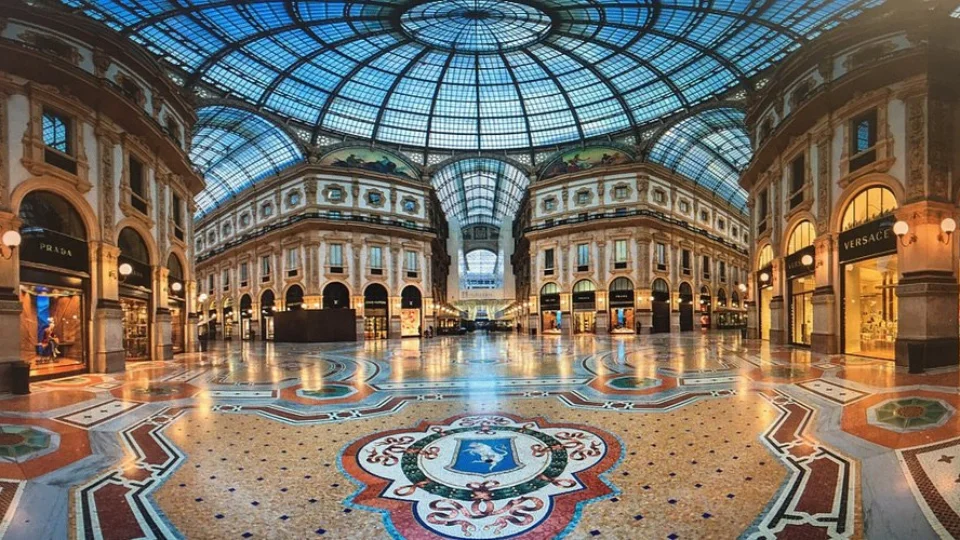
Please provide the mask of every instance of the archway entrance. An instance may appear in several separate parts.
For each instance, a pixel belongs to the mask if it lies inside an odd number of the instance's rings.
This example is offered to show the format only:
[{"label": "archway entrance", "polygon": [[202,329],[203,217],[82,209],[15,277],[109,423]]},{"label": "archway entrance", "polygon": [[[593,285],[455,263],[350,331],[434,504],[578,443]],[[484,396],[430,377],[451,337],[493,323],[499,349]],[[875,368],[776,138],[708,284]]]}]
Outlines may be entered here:
[{"label": "archway entrance", "polygon": [[241,340],[251,340],[255,337],[253,336],[252,315],[252,299],[248,294],[244,294],[241,298],[239,303],[241,330]]},{"label": "archway entrance", "polygon": [[563,319],[561,310],[560,293],[559,286],[555,283],[547,283],[541,288],[540,295],[541,327],[542,334],[560,334],[562,329]]},{"label": "archway entrance", "polygon": [[46,191],[36,191],[28,194],[21,203],[18,215],[22,223],[20,231],[22,239],[19,261],[20,282],[19,297],[22,310],[20,316],[21,337],[19,347],[21,360],[30,363],[32,377],[85,371],[88,360],[87,337],[90,331],[87,325],[90,293],[89,258],[86,228],[78,211],[62,197]]},{"label": "archway entrance", "polygon": [[389,306],[388,293],[385,287],[379,284],[375,283],[368,286],[364,292],[364,339],[387,339],[389,334]]},{"label": "archway entrance", "polygon": [[167,266],[168,272],[168,305],[171,317],[171,346],[173,354],[185,352],[186,307],[186,292],[184,282],[184,274],[183,267],[179,259],[175,254],[171,254],[168,259]]},{"label": "archway entrance", "polygon": [[611,284],[609,290],[608,300],[610,308],[610,332],[616,334],[631,334],[635,333],[635,326],[634,289],[633,282],[625,277],[617,277]]},{"label": "archway entrance", "polygon": [[234,327],[235,321],[233,303],[232,299],[228,298],[224,300],[222,314],[223,336],[223,340],[232,340],[234,332]]},{"label": "archway entrance", "polygon": [[341,283],[337,282],[331,282],[323,288],[322,297],[322,309],[344,309],[350,307],[350,296],[347,287]]},{"label": "archway entrance", "polygon": [[[121,231],[118,240],[120,251],[118,262],[121,278],[119,290],[120,301],[123,312],[123,345],[126,361],[147,360],[151,358],[152,288],[152,271],[149,251],[145,242],[139,233],[128,226]],[[125,270],[130,272],[124,276]]]},{"label": "archway entrance", "polygon": [[702,286],[700,292],[700,298],[699,302],[700,310],[700,323],[701,329],[710,329],[712,322],[712,297],[709,290],[706,286]]},{"label": "archway entrance", "polygon": [[658,278],[653,283],[651,288],[652,296],[652,333],[670,333],[670,293],[668,284],[665,280]]},{"label": "archway entrance", "polygon": [[401,297],[401,337],[418,337],[422,335],[422,322],[421,318],[422,306],[422,296],[420,292],[416,287],[409,285],[402,290]]},{"label": "archway entrance", "polygon": [[302,288],[298,285],[292,285],[287,291],[285,295],[285,302],[284,307],[287,311],[303,309],[304,308],[303,303],[304,293]]},{"label": "archway entrance", "polygon": [[679,320],[681,332],[692,331],[694,323],[694,300],[692,286],[685,282],[680,284],[679,289]]},{"label": "archway entrance", "polygon": [[273,314],[275,310],[275,296],[272,290],[266,290],[261,294],[260,305],[260,318],[261,334],[265,340],[274,340],[274,319]]},{"label": "archway entrance", "polygon": [[573,308],[573,329],[575,334],[593,334],[596,330],[596,295],[595,286],[593,282],[589,280],[581,280],[574,285],[572,298]]}]

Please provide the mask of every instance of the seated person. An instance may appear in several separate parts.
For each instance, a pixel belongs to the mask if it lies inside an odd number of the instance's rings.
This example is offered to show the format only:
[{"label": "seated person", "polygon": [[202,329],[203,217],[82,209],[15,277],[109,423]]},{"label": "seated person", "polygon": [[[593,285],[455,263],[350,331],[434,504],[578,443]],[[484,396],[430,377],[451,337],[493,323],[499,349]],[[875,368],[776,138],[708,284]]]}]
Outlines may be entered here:
[{"label": "seated person", "polygon": [[55,333],[55,324],[51,321],[48,326],[44,328],[41,341],[41,356],[55,359],[59,356],[60,352],[58,348],[59,340]]}]

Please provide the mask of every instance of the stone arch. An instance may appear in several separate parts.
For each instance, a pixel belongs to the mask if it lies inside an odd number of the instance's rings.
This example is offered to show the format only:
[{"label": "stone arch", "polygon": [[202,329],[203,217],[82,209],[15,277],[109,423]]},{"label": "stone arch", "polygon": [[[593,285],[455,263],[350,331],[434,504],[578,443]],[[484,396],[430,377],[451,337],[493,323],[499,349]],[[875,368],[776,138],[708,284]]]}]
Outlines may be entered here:
[{"label": "stone arch", "polygon": [[156,242],[149,229],[143,225],[140,220],[132,218],[125,218],[116,224],[115,231],[114,243],[119,246],[119,238],[120,234],[124,229],[129,228],[136,232],[142,239],[147,249],[148,254],[150,258],[149,262],[151,266],[156,266],[160,264],[158,250]]},{"label": "stone arch", "polygon": [[860,192],[869,187],[880,186],[887,188],[893,193],[898,205],[901,205],[905,197],[905,191],[899,180],[887,174],[881,173],[872,173],[863,176],[852,182],[844,189],[836,200],[829,223],[831,233],[840,232],[845,211],[850,203]]},{"label": "stone arch", "polygon": [[20,206],[24,198],[30,193],[36,191],[48,191],[63,198],[73,206],[80,216],[86,229],[88,242],[100,240],[101,225],[97,215],[86,199],[79,194],[74,186],[65,185],[62,181],[56,180],[49,177],[35,177],[25,181],[17,186],[11,194],[10,200],[13,213],[19,216]]}]

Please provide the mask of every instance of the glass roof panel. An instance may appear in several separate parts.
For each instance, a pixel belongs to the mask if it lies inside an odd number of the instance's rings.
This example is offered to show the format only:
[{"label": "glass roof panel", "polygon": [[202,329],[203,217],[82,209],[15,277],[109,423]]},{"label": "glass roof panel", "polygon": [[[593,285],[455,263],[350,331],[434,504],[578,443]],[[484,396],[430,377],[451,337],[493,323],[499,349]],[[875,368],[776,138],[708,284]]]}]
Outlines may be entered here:
[{"label": "glass roof panel", "polygon": [[200,83],[269,110],[310,133],[366,137],[384,143],[449,150],[507,150],[575,143],[592,137],[639,131],[660,122],[663,117],[710,100],[738,86],[813,37],[884,0],[650,0],[368,0],[301,2],[274,0],[213,1],[209,0],[60,0],[67,5],[124,33],[179,70],[188,91]]},{"label": "glass roof panel", "polygon": [[528,185],[529,179],[520,169],[504,161],[486,158],[467,158],[452,163],[439,169],[433,176],[432,184],[436,191],[443,210],[448,219],[458,219],[460,227],[478,224],[493,225],[499,227],[505,219],[514,217],[518,210],[523,193]]},{"label": "glass roof panel", "polygon": [[190,155],[191,160],[206,180],[206,188],[195,199],[198,206],[197,218],[202,216],[221,203],[266,177],[276,174],[285,168],[302,160],[301,152],[295,142],[281,129],[258,114],[241,109],[223,106],[211,106],[198,109],[198,121],[193,131]]},{"label": "glass roof panel", "polygon": [[689,178],[698,184],[727,200],[735,207],[746,213],[746,193],[739,186],[740,173],[747,167],[752,155],[752,147],[744,126],[744,111],[732,108],[717,108],[706,110],[678,122],[665,131],[653,145],[648,157],[650,161],[661,164],[675,172]]}]

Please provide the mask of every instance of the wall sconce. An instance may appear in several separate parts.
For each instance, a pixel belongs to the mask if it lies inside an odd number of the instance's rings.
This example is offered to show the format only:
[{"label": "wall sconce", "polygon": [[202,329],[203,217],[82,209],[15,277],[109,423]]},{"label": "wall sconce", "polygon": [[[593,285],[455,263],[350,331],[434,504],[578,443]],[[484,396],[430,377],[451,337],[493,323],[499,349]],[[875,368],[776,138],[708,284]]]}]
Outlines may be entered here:
[{"label": "wall sconce", "polygon": [[956,221],[950,217],[946,217],[940,223],[941,232],[938,236],[938,241],[944,244],[949,244],[953,233],[956,231],[957,225]]},{"label": "wall sconce", "polygon": [[207,302],[206,301],[208,297],[206,293],[202,293],[198,296],[197,300],[201,303]]},{"label": "wall sconce", "polygon": [[171,285],[171,289],[175,292],[178,293],[182,291],[183,287],[181,283],[179,282],[175,282]]},{"label": "wall sconce", "polygon": [[814,261],[813,256],[809,254],[807,254],[802,256],[801,261],[801,262],[804,266],[808,266],[808,267],[812,265]]},{"label": "wall sconce", "polygon": [[902,246],[907,246],[916,242],[917,240],[916,234],[910,233],[909,225],[905,221],[899,220],[893,225],[893,231],[897,236]]},{"label": "wall sconce", "polygon": [[766,283],[770,281],[770,275],[766,272],[764,272],[760,274],[759,278],[762,283]]},{"label": "wall sconce", "polygon": [[119,276],[119,280],[122,284],[133,272],[133,267],[128,263],[121,263],[118,268]]},{"label": "wall sconce", "polygon": [[11,229],[3,233],[0,237],[0,256],[5,260],[9,260],[11,259],[16,248],[20,246],[22,238],[19,232]]},{"label": "wall sconce", "polygon": [[740,283],[738,286],[739,291],[743,293],[745,293],[747,290],[747,285],[744,283]]}]

